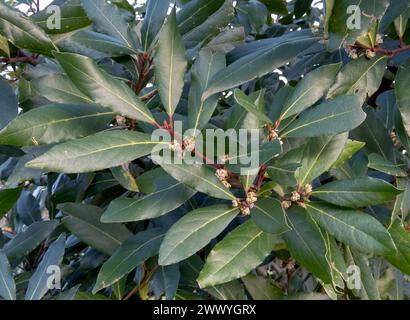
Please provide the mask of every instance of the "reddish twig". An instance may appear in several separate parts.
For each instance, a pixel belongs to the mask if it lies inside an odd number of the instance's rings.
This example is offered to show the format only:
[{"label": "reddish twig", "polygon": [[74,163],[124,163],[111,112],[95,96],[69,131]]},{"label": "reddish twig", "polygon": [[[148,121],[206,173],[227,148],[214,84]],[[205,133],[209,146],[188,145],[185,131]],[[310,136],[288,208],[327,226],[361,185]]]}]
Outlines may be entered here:
[{"label": "reddish twig", "polygon": [[0,62],[7,63],[18,63],[16,62],[28,63],[34,66],[38,64],[38,60],[33,57],[25,56],[20,56],[18,57],[4,58],[0,58]]}]

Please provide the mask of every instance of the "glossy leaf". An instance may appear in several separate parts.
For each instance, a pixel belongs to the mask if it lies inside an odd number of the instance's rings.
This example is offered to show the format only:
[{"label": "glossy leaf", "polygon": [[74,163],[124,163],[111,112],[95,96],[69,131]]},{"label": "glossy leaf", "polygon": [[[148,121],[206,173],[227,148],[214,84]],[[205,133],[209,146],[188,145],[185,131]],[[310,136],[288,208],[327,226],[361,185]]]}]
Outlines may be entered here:
[{"label": "glossy leaf", "polygon": [[103,265],[100,271],[95,285],[92,292],[95,293],[100,290],[113,284],[129,273],[141,262],[157,253],[164,236],[164,232],[158,228],[154,228],[149,230],[138,233],[125,241]]},{"label": "glossy leaf", "polygon": [[155,39],[160,31],[166,17],[169,6],[169,0],[148,0],[147,3],[146,13],[145,14],[141,29],[141,40],[144,53],[148,51],[153,44]]},{"label": "glossy leaf", "polygon": [[351,130],[360,125],[366,119],[366,114],[362,111],[361,106],[360,98],[352,96],[342,96],[328,102],[323,103],[307,111],[288,126],[280,133],[282,137],[313,137],[337,134]]},{"label": "glossy leaf", "polygon": [[0,109],[0,129],[4,128],[11,120],[17,116],[18,110],[17,99],[11,87],[3,77],[0,77],[0,91],[2,95],[2,103]]},{"label": "glossy leaf", "polygon": [[59,266],[63,259],[65,248],[65,236],[63,233],[56,241],[52,243],[45,253],[41,261],[36,270],[32,276],[29,282],[25,297],[26,300],[39,300],[46,294],[49,289],[49,266]]},{"label": "glossy leaf", "polygon": [[216,93],[227,90],[264,75],[278,67],[286,63],[300,52],[302,48],[311,45],[318,40],[314,38],[300,37],[301,38],[296,37],[291,41],[284,39],[264,40],[268,44],[263,49],[255,50],[232,63],[214,75],[212,79],[211,84],[205,92],[202,97],[203,100]]},{"label": "glossy leaf", "polygon": [[331,283],[330,267],[326,259],[326,244],[319,228],[316,223],[312,220],[304,209],[293,205],[290,210],[287,212],[288,222],[292,230],[283,234],[282,236],[290,252],[297,262],[306,268],[310,272],[320,279],[325,283]]},{"label": "glossy leaf", "polygon": [[286,220],[286,214],[279,200],[272,198],[266,197],[268,198],[263,198],[257,201],[254,206],[251,210],[251,218],[260,229],[266,232],[273,234],[281,234],[286,232],[290,230],[290,226],[288,224]]},{"label": "glossy leaf", "polygon": [[304,185],[312,181],[324,172],[329,169],[338,158],[343,150],[345,144],[347,140],[347,134],[341,134],[333,137],[321,137],[310,139],[305,148],[304,148],[301,166],[297,172],[297,180],[300,185]]},{"label": "glossy leaf", "polygon": [[389,161],[384,158],[378,154],[374,153],[373,153],[368,156],[369,162],[368,167],[389,174],[394,176],[398,176],[402,177],[407,176],[406,172],[403,171],[400,167]]},{"label": "glossy leaf", "polygon": [[14,145],[19,146],[29,146],[35,144],[51,144],[84,137],[96,132],[104,129],[115,116],[115,113],[95,105],[50,104],[42,107],[36,108],[25,113],[12,120],[7,127],[0,131],[0,144]]},{"label": "glossy leaf", "polygon": [[174,114],[175,110],[180,98],[184,84],[184,76],[187,63],[185,59],[185,49],[183,44],[181,35],[179,33],[177,26],[175,8],[169,16],[159,36],[159,44],[156,50],[154,61],[155,65],[155,72],[158,89],[162,102],[167,113],[170,115]]},{"label": "glossy leaf", "polygon": [[334,206],[329,204],[318,202],[313,202],[307,205],[307,210],[314,220],[318,222],[329,234],[333,235],[336,239],[345,243],[363,252],[382,255],[395,251],[395,247],[389,234],[385,228],[374,218],[368,214],[353,210]]},{"label": "glossy leaf", "polygon": [[197,280],[200,287],[203,288],[227,282],[234,279],[244,276],[251,270],[260,264],[272,249],[274,243],[278,241],[275,237],[264,232],[256,226],[252,220],[247,221],[232,231],[222,240],[215,246],[208,256],[205,264]]},{"label": "glossy leaf", "polygon": [[235,197],[228,188],[223,185],[216,176],[213,171],[206,166],[201,164],[184,165],[174,164],[161,164],[162,168],[170,175],[177,180],[196,190],[217,198],[231,200],[235,199]]},{"label": "glossy leaf", "polygon": [[162,176],[155,176],[155,190],[137,198],[132,198],[120,197],[111,202],[107,209],[100,220],[105,223],[110,222],[126,222],[157,218],[177,208],[191,198],[196,192],[187,187],[181,182],[174,179],[161,170]]},{"label": "glossy leaf", "polygon": [[176,222],[167,233],[161,246],[159,253],[159,265],[168,265],[176,263],[189,257],[207,245],[210,241],[221,233],[235,217],[240,210],[228,205],[214,205],[216,206],[206,207],[192,211]]},{"label": "glossy leaf", "polygon": [[395,84],[395,90],[397,101],[397,105],[400,111],[402,118],[403,124],[406,130],[408,135],[410,131],[410,95],[408,91],[408,84],[410,81],[410,60],[404,65],[400,67],[396,77]]},{"label": "glossy leaf", "polygon": [[113,4],[111,4],[104,0],[82,0],[82,5],[88,16],[94,23],[98,31],[109,35],[119,40],[125,47],[132,49],[136,49],[135,39],[133,38],[132,31],[128,23],[133,17],[126,11],[119,8]]},{"label": "glossy leaf", "polygon": [[146,107],[125,83],[112,77],[106,72],[98,67],[98,65],[91,59],[81,55],[69,53],[54,53],[58,61],[72,82],[76,85],[79,90],[89,97],[96,103],[108,108],[125,116],[146,122],[153,122],[154,120],[150,112]]},{"label": "glossy leaf", "polygon": [[115,130],[101,132],[91,136],[57,145],[43,155],[29,162],[26,167],[32,168],[43,169],[56,172],[75,173],[99,170],[120,165],[124,163],[146,155],[150,153],[152,149],[158,142],[152,141],[150,136],[142,133],[129,131]]},{"label": "glossy leaf", "polygon": [[2,2],[0,4],[0,33],[12,43],[16,46],[34,52],[50,56],[52,51],[57,49],[56,47],[42,29],[35,24],[31,19],[19,11]]},{"label": "glossy leaf", "polygon": [[21,188],[18,188],[14,189],[9,189],[1,190],[0,193],[0,218],[2,218],[14,205],[18,199],[21,193]]},{"label": "glossy leaf", "polygon": [[312,195],[320,199],[333,204],[353,208],[357,208],[381,204],[395,199],[402,191],[397,189],[392,185],[383,180],[367,177],[363,178],[357,178],[353,180],[341,180],[328,183],[314,190]]},{"label": "glossy leaf", "polygon": [[285,119],[300,112],[316,103],[327,91],[333,83],[336,76],[342,64],[338,63],[336,64],[324,65],[309,73],[300,81],[282,107],[280,118]]},{"label": "glossy leaf", "polygon": [[268,116],[259,111],[250,98],[244,94],[241,90],[237,89],[235,89],[234,94],[235,99],[238,104],[249,112],[256,116],[257,118],[263,122],[267,123],[272,124],[272,122]]},{"label": "glossy leaf", "polygon": [[53,221],[42,221],[36,222],[30,225],[25,231],[18,234],[3,247],[4,253],[11,259],[25,256],[32,251],[53,232],[60,222],[55,220]]},{"label": "glossy leaf", "polygon": [[101,223],[100,221],[103,210],[101,208],[94,206],[75,203],[65,203],[58,207],[61,211],[67,215],[63,220],[64,225],[75,235],[82,241],[99,251],[109,255],[111,255],[131,234],[125,226],[120,224],[115,224]]},{"label": "glossy leaf", "polygon": [[372,95],[378,88],[381,82],[387,62],[385,56],[377,56],[374,58],[368,60],[364,57],[351,61],[343,67],[337,76],[335,83],[330,89],[327,96],[329,98],[334,98],[341,95],[356,95],[360,97],[362,102],[364,102],[365,98]]},{"label": "glossy leaf", "polygon": [[6,255],[1,250],[0,252],[0,297],[7,300],[15,300],[16,298],[16,287],[15,283],[9,262]]},{"label": "glossy leaf", "polygon": [[216,95],[211,97],[204,101],[201,99],[204,91],[210,83],[211,78],[220,70],[225,67],[225,59],[224,55],[218,52],[214,52],[209,49],[204,49],[200,51],[198,59],[192,68],[191,73],[191,86],[189,94],[188,103],[190,106],[188,116],[190,127],[195,130],[201,130],[208,122],[214,112],[217,105],[218,98]]},{"label": "glossy leaf", "polygon": [[31,88],[40,95],[44,97],[53,102],[63,103],[82,104],[93,103],[93,100],[88,97],[79,90],[77,88],[69,79],[66,75],[56,73],[52,73],[38,78],[34,81],[31,82]]}]

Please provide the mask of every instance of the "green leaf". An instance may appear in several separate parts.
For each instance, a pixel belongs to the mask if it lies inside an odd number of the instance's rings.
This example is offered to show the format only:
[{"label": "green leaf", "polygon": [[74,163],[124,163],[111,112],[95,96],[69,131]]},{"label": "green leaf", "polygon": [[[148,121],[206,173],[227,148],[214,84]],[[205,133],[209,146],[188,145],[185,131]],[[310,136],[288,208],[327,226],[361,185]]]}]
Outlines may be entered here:
[{"label": "green leaf", "polygon": [[295,37],[291,40],[286,38],[281,39],[281,37],[267,40],[260,40],[266,44],[261,49],[255,50],[251,53],[245,55],[229,65],[214,75],[209,86],[202,96],[203,100],[216,93],[227,90],[259,77],[261,77],[286,63],[307,47],[315,42],[319,39],[307,37]]},{"label": "green leaf", "polygon": [[269,278],[265,278],[259,275],[257,275],[250,273],[241,279],[243,281],[246,288],[254,300],[280,300],[284,298],[284,295],[281,289],[271,282]]},{"label": "green leaf", "polygon": [[408,89],[408,85],[410,81],[410,60],[408,60],[406,64],[399,66],[398,72],[396,76],[395,83],[395,90],[397,102],[397,105],[399,109],[405,129],[408,135],[410,135],[410,94]]},{"label": "green leaf", "polygon": [[308,73],[298,84],[293,91],[290,97],[286,101],[282,108],[280,118],[285,119],[300,112],[316,103],[328,90],[333,83],[336,76],[341,67],[341,63],[336,63],[322,66]]},{"label": "green leaf", "polygon": [[17,99],[14,93],[12,88],[4,78],[0,76],[0,91],[2,95],[1,101],[2,101],[0,109],[0,129],[4,128],[11,120],[17,116],[18,112],[18,106]]},{"label": "green leaf", "polygon": [[38,156],[45,153],[47,151],[53,146],[51,145],[45,145],[41,146],[27,147],[23,149],[26,153],[24,156],[20,157],[18,161],[13,170],[9,176],[6,182],[6,187],[13,187],[18,184],[24,181],[30,180],[36,177],[39,177],[43,172],[42,170],[32,169],[25,167],[26,163],[32,160]]},{"label": "green leaf", "polygon": [[399,140],[402,144],[408,153],[410,149],[410,137],[405,128],[403,123],[401,114],[397,109],[394,115],[394,124],[397,136]]},{"label": "green leaf", "polygon": [[201,130],[208,122],[214,112],[217,105],[218,97],[216,94],[203,102],[201,98],[203,93],[209,84],[212,77],[220,70],[224,68],[226,64],[224,55],[219,52],[214,52],[208,48],[201,50],[197,59],[191,70],[191,84],[188,101],[189,108],[188,111],[188,117],[190,128],[194,129],[194,137],[197,130]]},{"label": "green leaf", "polygon": [[221,7],[225,0],[195,0],[188,3],[181,8],[177,15],[178,27],[182,35],[183,34],[187,33],[199,25],[205,22],[209,17],[211,15]]},{"label": "green leaf", "polygon": [[136,54],[134,50],[129,48],[126,46],[116,38],[100,33],[89,30],[82,29],[74,33],[70,38],[73,42],[90,49],[105,53],[115,57],[116,56],[131,55]]},{"label": "green leaf", "polygon": [[410,235],[400,224],[396,222],[390,227],[389,232],[393,240],[394,244],[397,249],[397,252],[391,251],[384,256],[388,261],[400,270],[406,274],[410,276]]},{"label": "green leaf", "polygon": [[256,202],[251,210],[251,218],[260,229],[266,232],[273,234],[281,234],[286,232],[290,230],[290,227],[287,223],[284,210],[279,200],[272,198],[267,197],[261,199]]},{"label": "green leaf", "polygon": [[373,153],[368,156],[369,164],[368,163],[369,168],[395,176],[403,177],[407,176],[407,173],[403,171],[400,167],[393,163],[387,160],[378,154],[374,153]]},{"label": "green leaf", "polygon": [[103,210],[98,207],[90,205],[86,205],[79,203],[65,203],[57,207],[68,216],[63,218],[63,223],[75,236],[88,245],[105,254],[110,255],[128,238],[132,235],[124,225],[118,224],[111,224],[101,223],[100,221]]},{"label": "green leaf", "polygon": [[368,300],[368,299],[373,300],[380,300],[380,295],[377,288],[376,282],[374,278],[372,273],[372,269],[370,268],[368,259],[365,255],[350,248],[347,248],[347,254],[350,264],[358,267],[360,271],[360,288],[358,293],[361,299]]},{"label": "green leaf", "polygon": [[177,180],[198,191],[206,194],[216,198],[232,200],[236,198],[229,189],[225,187],[212,171],[205,165],[201,164],[184,165],[178,164],[166,164],[164,163],[160,165],[167,173]]},{"label": "green leaf", "polygon": [[361,149],[365,146],[365,142],[356,141],[348,139],[346,143],[342,152],[338,158],[334,163],[331,168],[336,168],[342,165]]},{"label": "green leaf", "polygon": [[10,48],[8,40],[4,37],[0,35],[0,53],[6,57],[10,57]]},{"label": "green leaf", "polygon": [[[333,50],[339,48],[343,45],[348,46],[353,45],[358,37],[363,36],[369,32],[374,22],[381,19],[385,12],[389,4],[389,0],[373,0],[369,1],[351,0],[342,0],[338,1],[332,1],[332,7],[331,14],[328,21],[328,29],[330,37],[328,46]],[[347,8],[353,5],[353,8],[358,10],[356,14]],[[348,23],[352,23],[350,29]]]},{"label": "green leaf", "polygon": [[101,105],[130,118],[146,122],[155,122],[151,113],[128,86],[122,81],[114,78],[106,72],[98,67],[98,65],[90,58],[81,55],[69,53],[56,53],[55,51],[54,55],[72,82],[76,85],[79,90],[89,97],[96,103]]},{"label": "green leaf", "polygon": [[244,288],[243,284],[238,280],[234,280],[223,284],[211,287],[204,289],[204,290],[217,300],[246,300],[247,298]]},{"label": "green leaf", "polygon": [[342,134],[332,137],[323,137],[313,138],[309,140],[303,152],[302,165],[297,172],[297,180],[299,184],[303,186],[304,184],[309,183],[326,171],[328,170],[339,157],[342,152],[347,139],[347,134]]},{"label": "green leaf", "polygon": [[283,15],[287,15],[288,13],[286,0],[260,0],[261,2],[265,4],[269,11],[273,13]]},{"label": "green leaf", "polygon": [[18,10],[11,7],[3,2],[0,2],[0,33],[18,48],[26,49],[32,52],[38,53],[50,56],[52,51],[57,49],[49,38],[42,29],[32,22],[30,18],[26,16]]},{"label": "green leaf", "polygon": [[368,154],[376,153],[380,155],[385,159],[393,162],[395,158],[394,153],[394,146],[388,130],[379,119],[374,111],[374,109],[369,107],[365,109],[367,116],[365,121],[357,128],[351,132],[351,136],[355,139],[365,142],[364,150]]},{"label": "green leaf", "polygon": [[222,240],[215,246],[208,256],[205,264],[197,280],[198,283],[201,288],[218,285],[245,276],[253,269],[263,262],[264,258],[269,254],[273,247],[274,243],[278,241],[274,236],[264,232],[257,227],[251,219],[244,223],[232,231]]},{"label": "green leaf", "polygon": [[187,62],[185,58],[185,50],[181,35],[178,30],[176,19],[176,10],[174,7],[159,35],[159,42],[155,54],[154,61],[156,81],[161,100],[167,113],[173,115],[181,96],[184,83],[184,76],[187,65]]},{"label": "green leaf", "polygon": [[[44,29],[46,33],[51,34],[61,33],[65,33],[79,29],[87,26],[91,24],[90,20],[85,13],[80,0],[69,0],[65,1],[58,5],[60,12],[58,16],[55,10],[52,9],[51,5],[56,5],[55,2],[52,3],[44,9],[30,16],[37,25]],[[55,22],[60,18],[61,27],[54,26],[53,22],[57,23]],[[52,21],[51,27],[53,28],[49,28],[47,24],[48,18],[51,23]]]},{"label": "green leaf", "polygon": [[360,98],[355,96],[342,96],[323,103],[313,108],[308,110],[283,130],[280,134],[283,137],[313,137],[338,134],[343,132],[352,130],[361,124],[366,119],[366,114],[362,111]]},{"label": "green leaf", "polygon": [[182,183],[174,179],[168,175],[161,169],[160,170],[159,170],[162,175],[154,177],[155,190],[144,196],[133,198],[120,197],[112,201],[103,215],[101,219],[102,222],[126,222],[157,218],[177,208],[190,199],[196,192],[187,187]]},{"label": "green leaf", "polygon": [[332,280],[329,266],[326,257],[326,252],[327,250],[325,241],[319,228],[315,222],[308,216],[306,210],[297,206],[292,206],[287,212],[287,217],[291,230],[283,234],[282,237],[286,243],[288,249],[295,260],[318,278],[322,280],[325,284],[329,284]]},{"label": "green leaf", "polygon": [[[179,25],[188,32],[181,31],[186,48],[193,49],[199,45],[208,41],[221,32],[221,30],[228,26],[234,16],[234,8],[231,0],[220,1],[216,0],[195,0],[184,6],[177,16]],[[221,3],[218,10],[215,5],[217,5]]]},{"label": "green leaf", "polygon": [[[232,109],[232,111],[226,122],[224,126],[225,129],[232,129],[236,130],[241,129],[254,129],[259,127],[259,120],[256,116],[249,112],[244,108],[237,103],[235,103]],[[260,113],[265,113],[265,101],[264,97],[267,90],[263,89],[258,91],[252,92],[248,97],[253,103],[252,107],[255,106]]]},{"label": "green leaf", "polygon": [[246,110],[254,115],[260,120],[265,123],[273,124],[272,123],[272,122],[268,116],[258,110],[257,106],[253,103],[252,99],[244,94],[241,90],[235,88],[234,93],[234,97],[237,103],[241,106]]},{"label": "green leaf", "polygon": [[104,129],[115,116],[115,113],[96,105],[49,104],[45,106],[39,107],[22,114],[10,122],[9,125],[0,131],[0,144],[14,145],[19,146],[29,146],[34,144],[51,144],[84,137],[96,132]]},{"label": "green leaf", "polygon": [[6,255],[0,249],[0,297],[1,297],[7,300],[15,300],[16,298],[16,287],[12,272],[10,266],[9,262]]},{"label": "green leaf", "polygon": [[295,179],[296,170],[300,167],[300,163],[282,163],[276,160],[273,164],[269,164],[269,166],[267,166],[267,171],[270,178],[275,182],[282,185],[289,186],[293,186],[297,184],[296,177]]},{"label": "green leaf", "polygon": [[315,189],[312,193],[312,195],[320,199],[333,204],[353,208],[357,208],[376,205],[394,200],[402,191],[397,189],[392,185],[383,180],[367,177],[357,178],[353,180],[340,180],[331,182]]},{"label": "green leaf", "polygon": [[43,155],[29,162],[26,166],[30,168],[43,169],[55,172],[74,173],[97,171],[106,168],[118,166],[124,163],[144,156],[150,153],[153,147],[162,142],[152,141],[150,135],[134,131],[112,130],[98,133],[81,139],[69,141],[58,145],[54,147]]},{"label": "green leaf", "polygon": [[384,74],[387,61],[386,56],[377,56],[374,58],[369,60],[364,57],[351,61],[343,67],[337,76],[335,83],[330,89],[327,95],[327,98],[334,98],[341,95],[356,95],[360,97],[362,104],[368,95],[370,97],[379,87]]},{"label": "green leaf", "polygon": [[191,256],[204,247],[214,238],[218,236],[229,224],[235,217],[239,213],[239,209],[228,205],[216,205],[208,207],[201,208],[190,212],[176,222],[167,233],[161,246],[159,253],[159,265],[168,265],[176,263],[185,259]]},{"label": "green leaf", "polygon": [[164,294],[166,300],[174,300],[175,295],[179,285],[180,277],[179,264],[164,266],[159,266],[152,278],[149,284],[149,288],[153,291],[156,299],[160,299],[162,294]]},{"label": "green leaf", "polygon": [[48,268],[51,266],[59,266],[63,259],[65,248],[65,235],[61,234],[57,240],[51,244],[45,253],[41,261],[36,270],[30,279],[27,290],[25,296],[25,300],[39,300],[46,294],[49,289],[48,286],[49,279],[50,274]]},{"label": "green leaf", "polygon": [[234,28],[225,29],[211,40],[205,47],[218,52],[227,53],[244,42],[245,40],[244,27],[232,27]]},{"label": "green leaf", "polygon": [[22,189],[21,188],[18,188],[14,189],[9,189],[1,190],[0,193],[0,219],[11,209],[17,201],[21,193]]},{"label": "green leaf", "polygon": [[53,102],[63,103],[68,104],[76,104],[93,103],[93,100],[88,97],[79,90],[77,88],[70,80],[66,75],[62,74],[55,73],[51,73],[35,79],[35,80],[30,82],[32,88],[35,92]]},{"label": "green leaf", "polygon": [[43,221],[35,222],[28,227],[24,232],[19,233],[11,240],[4,245],[3,250],[10,260],[11,259],[26,256],[32,251],[43,241],[49,237],[51,233],[55,230],[59,223],[56,219],[52,221]]},{"label": "green leaf", "polygon": [[148,0],[145,14],[141,29],[141,37],[142,47],[144,52],[148,52],[161,29],[167,14],[169,6],[169,0]]},{"label": "green leaf", "polygon": [[129,273],[139,264],[158,253],[159,247],[163,239],[165,232],[158,228],[154,228],[140,232],[126,240],[103,265],[99,273],[94,287],[92,291],[94,294],[98,291],[111,285],[116,282]]},{"label": "green leaf", "polygon": [[350,209],[338,207],[328,204],[320,202],[312,202],[307,204],[307,210],[314,220],[318,222],[321,227],[338,240],[363,252],[380,255],[384,255],[395,250],[391,237],[385,228],[375,218],[368,214]]},{"label": "green leaf", "polygon": [[139,189],[137,180],[133,173],[130,169],[130,163],[126,163],[121,166],[110,168],[112,174],[115,178],[120,184],[123,187],[128,190],[132,191],[139,192]]},{"label": "green leaf", "polygon": [[136,49],[137,47],[132,30],[129,25],[129,21],[135,18],[128,12],[122,9],[113,4],[109,3],[105,0],[82,0],[82,5],[88,16],[93,22],[99,32],[101,32],[111,36],[119,40],[122,44],[130,49]]}]

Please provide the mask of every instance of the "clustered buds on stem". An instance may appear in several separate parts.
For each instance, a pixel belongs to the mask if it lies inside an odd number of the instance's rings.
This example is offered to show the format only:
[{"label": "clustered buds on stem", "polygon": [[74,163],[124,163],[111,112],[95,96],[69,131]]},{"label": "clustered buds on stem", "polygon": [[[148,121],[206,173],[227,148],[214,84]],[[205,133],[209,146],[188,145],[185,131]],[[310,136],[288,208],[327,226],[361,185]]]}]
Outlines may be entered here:
[{"label": "clustered buds on stem", "polygon": [[195,138],[193,137],[189,137],[191,138],[187,138],[182,141],[182,145],[175,139],[173,140],[169,146],[170,150],[177,153],[179,156],[183,158],[186,152],[192,152],[195,148]]},{"label": "clustered buds on stem", "polygon": [[215,174],[225,187],[230,188],[231,186],[231,184],[226,180],[229,178],[229,174],[227,170],[222,168],[216,170]]},{"label": "clustered buds on stem", "polygon": [[283,143],[281,139],[278,134],[278,129],[274,126],[270,126],[272,127],[268,127],[268,135],[267,139],[268,141],[272,141],[276,139],[279,140],[279,141],[282,145]]},{"label": "clustered buds on stem", "polygon": [[237,198],[232,201],[232,205],[235,207],[239,207],[240,210],[243,215],[248,215],[250,214],[250,210],[254,207],[254,203],[258,200],[255,190],[251,187],[246,194],[246,197],[244,201],[241,200]]},{"label": "clustered buds on stem", "polygon": [[282,201],[282,208],[287,209],[294,203],[304,208],[306,207],[306,203],[310,201],[309,199],[310,195],[312,192],[312,187],[310,184],[306,184],[304,187],[298,186],[296,190],[292,191],[292,193]]},{"label": "clustered buds on stem", "polygon": [[368,48],[358,42],[353,45],[346,48],[346,50],[350,58],[355,59],[357,59],[361,56],[365,54],[368,59],[371,59],[375,57],[378,46],[383,43],[383,39],[382,35],[378,34],[377,34],[372,48]]}]

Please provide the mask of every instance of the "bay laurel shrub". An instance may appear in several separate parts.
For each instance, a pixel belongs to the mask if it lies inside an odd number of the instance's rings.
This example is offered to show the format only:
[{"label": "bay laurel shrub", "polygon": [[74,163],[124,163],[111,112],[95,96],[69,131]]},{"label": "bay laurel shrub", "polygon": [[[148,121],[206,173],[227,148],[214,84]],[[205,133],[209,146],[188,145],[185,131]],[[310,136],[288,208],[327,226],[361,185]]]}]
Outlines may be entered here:
[{"label": "bay laurel shrub", "polygon": [[[367,0],[359,1],[209,0],[148,0],[145,4],[122,0],[56,0],[44,9],[35,1],[0,1],[0,219],[0,297],[8,299],[409,299],[410,251],[409,219],[410,203],[409,164],[410,138],[410,54],[409,1]],[[245,143],[228,135],[223,148],[201,149],[210,139],[207,129],[259,134],[232,159],[229,152]],[[257,156],[258,165],[250,171],[232,160]],[[172,155],[171,162],[155,162],[153,150],[159,147]],[[181,137],[176,126],[193,130],[194,135]],[[153,140],[157,130],[174,139]],[[187,163],[184,159],[194,156],[203,163]]]}]

